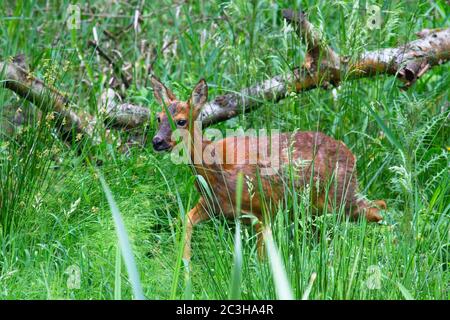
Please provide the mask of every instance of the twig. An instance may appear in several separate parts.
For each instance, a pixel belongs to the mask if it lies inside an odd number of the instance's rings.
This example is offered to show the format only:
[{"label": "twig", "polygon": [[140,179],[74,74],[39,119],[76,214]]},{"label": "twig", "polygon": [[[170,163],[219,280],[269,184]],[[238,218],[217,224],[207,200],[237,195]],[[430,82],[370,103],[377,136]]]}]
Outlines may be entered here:
[{"label": "twig", "polygon": [[[307,59],[303,65],[286,74],[279,75],[236,93],[230,93],[217,97],[206,104],[200,116],[205,127],[234,117],[242,113],[256,109],[269,100],[276,101],[284,98],[290,90],[299,92],[319,87],[329,88],[328,83],[337,84],[346,79],[355,79],[385,74],[395,76],[410,86],[421,76],[435,66],[447,62],[450,58],[450,28],[439,30],[431,30],[425,29],[418,33],[420,38],[395,48],[389,48],[363,53],[360,57],[353,61],[345,57],[340,57],[328,46],[313,25],[309,23],[303,13],[295,13],[291,11],[283,11],[285,18],[296,26],[297,31],[303,40],[307,42]],[[10,62],[0,62],[0,70],[4,70],[4,75],[0,85],[12,90],[20,96],[30,101],[40,108],[49,108],[63,117],[64,121],[63,132],[69,133],[73,132],[92,136],[93,129],[96,119],[91,116],[87,116],[87,121],[67,107],[68,102],[64,95],[28,73],[24,59],[19,57]],[[146,108],[130,104],[116,103],[108,107],[107,117],[114,126],[127,129],[141,127],[146,125],[150,116],[150,111]]]},{"label": "twig", "polygon": [[122,82],[127,90],[130,86],[130,83],[125,73],[121,68],[117,61],[113,60],[95,41],[89,39],[88,44],[89,46],[94,48],[102,58],[104,58],[113,68],[114,73],[118,74],[122,81]]}]

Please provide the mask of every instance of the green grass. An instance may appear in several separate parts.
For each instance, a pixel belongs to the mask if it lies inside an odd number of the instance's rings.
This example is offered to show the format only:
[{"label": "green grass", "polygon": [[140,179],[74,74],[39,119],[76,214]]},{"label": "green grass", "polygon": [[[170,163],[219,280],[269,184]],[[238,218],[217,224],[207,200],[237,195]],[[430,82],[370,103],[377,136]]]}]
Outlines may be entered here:
[{"label": "green grass", "polygon": [[[133,297],[125,266],[121,261],[114,222],[98,176],[90,165],[92,155],[104,161],[100,168],[122,215],[130,240],[144,294],[149,299],[187,298],[224,299],[238,296],[243,299],[265,299],[278,297],[269,261],[258,262],[253,228],[218,219],[200,225],[194,230],[191,271],[187,276],[180,254],[184,215],[195,203],[199,196],[189,167],[171,164],[169,155],[155,154],[150,146],[133,149],[128,157],[115,151],[115,145],[102,144],[94,150],[84,149],[80,154],[57,139],[44,114],[41,122],[33,120],[12,138],[0,130],[0,299],[129,299]],[[319,89],[288,97],[277,103],[267,102],[260,110],[215,126],[223,131],[228,128],[271,128],[283,130],[319,130],[345,142],[356,155],[361,192],[371,199],[385,199],[388,204],[383,225],[337,222],[333,212],[312,220],[303,193],[295,192],[280,209],[272,226],[273,238],[295,299],[449,299],[449,225],[450,195],[449,161],[450,133],[448,119],[450,77],[447,64],[432,69],[406,92],[395,78],[385,76],[342,83],[335,93]],[[55,79],[55,86],[73,97],[83,111],[96,112],[98,96],[108,87],[111,71],[88,45],[96,28],[101,46],[109,52],[117,48],[124,61],[131,63],[132,85],[125,93],[127,101],[145,105],[154,112],[160,109],[153,97],[147,71],[148,64],[167,42],[175,41],[153,64],[154,73],[184,99],[202,76],[210,86],[210,97],[236,90],[289,70],[303,61],[304,51],[295,33],[287,31],[279,10],[291,6],[307,10],[311,21],[322,30],[331,44],[339,53],[356,56],[363,51],[392,46],[415,38],[414,32],[427,28],[446,27],[450,25],[448,8],[444,1],[375,1],[384,9],[382,29],[373,31],[366,29],[364,12],[354,7],[352,1],[304,1],[200,1],[179,7],[170,1],[147,1],[141,11],[144,16],[138,33],[132,28],[113,41],[103,35],[103,29],[115,33],[132,23],[134,12],[140,1],[119,2],[105,5],[103,1],[78,1],[83,13],[81,29],[71,31],[63,27],[68,4],[77,1],[6,1],[0,9],[0,52],[2,59],[24,52],[35,75],[50,80]],[[0,114],[11,104],[24,110],[32,106],[3,88],[0,92]],[[153,118],[149,125],[149,137],[157,130]],[[79,288],[74,288],[72,281],[79,270]],[[241,251],[233,248],[241,240]]]}]

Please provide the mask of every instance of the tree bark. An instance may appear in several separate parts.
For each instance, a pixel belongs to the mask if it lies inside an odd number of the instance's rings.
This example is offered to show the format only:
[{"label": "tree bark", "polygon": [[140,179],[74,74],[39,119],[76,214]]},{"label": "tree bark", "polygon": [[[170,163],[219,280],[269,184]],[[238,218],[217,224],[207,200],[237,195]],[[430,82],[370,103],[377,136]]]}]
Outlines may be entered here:
[{"label": "tree bark", "polygon": [[29,73],[25,60],[24,55],[18,55],[10,61],[0,62],[0,71],[3,75],[0,85],[15,92],[19,96],[29,101],[45,112],[49,112],[55,114],[55,127],[64,139],[70,138],[73,133],[89,136],[93,135],[93,118],[88,115],[84,118],[80,116],[75,112],[69,108],[70,102],[65,96],[52,86],[46,84],[41,80]]},{"label": "tree bark", "polygon": [[337,85],[342,81],[386,74],[395,76],[405,83],[406,87],[411,86],[417,79],[434,66],[447,62],[450,58],[450,28],[432,30],[426,29],[417,33],[419,39],[410,42],[396,48],[389,48],[363,53],[358,59],[351,61],[346,57],[339,57],[330,47],[326,45],[319,32],[307,20],[303,13],[297,13],[290,10],[284,10],[283,15],[286,20],[293,25],[303,41],[308,47],[304,65],[295,69],[290,73],[283,75],[276,76],[252,87],[244,89],[239,93],[232,93],[217,97],[205,106],[200,116],[205,126],[217,123],[255,109],[263,104],[265,100],[277,101],[284,98],[289,92],[290,88],[297,93],[319,87],[329,88],[333,85]]},{"label": "tree bark", "polygon": [[[321,35],[307,19],[304,13],[283,9],[283,16],[295,29],[307,47],[305,63],[288,73],[271,78],[237,93],[230,93],[216,97],[205,105],[200,115],[204,127],[224,121],[237,116],[242,113],[251,111],[263,105],[265,101],[277,101],[284,98],[290,91],[300,92],[318,87],[327,88],[337,85],[344,80],[355,79],[385,74],[395,76],[405,83],[405,87],[409,87],[426,72],[434,66],[447,62],[450,58],[450,28],[430,30],[426,29],[417,33],[418,39],[395,48],[388,48],[364,53],[354,61],[346,57],[341,57],[328,46]],[[60,120],[57,127],[63,137],[72,137],[73,133],[94,139],[95,131],[98,121],[94,116],[75,112],[66,96],[29,73],[23,56],[17,56],[11,61],[0,62],[0,71],[3,75],[0,85],[10,90],[44,110],[52,110]],[[105,126],[120,129],[142,128],[146,126],[151,115],[148,108],[118,101],[114,91],[109,90],[102,95],[99,109],[105,114]]]},{"label": "tree bark", "polygon": [[[95,142],[98,138],[95,134],[95,127],[101,125],[97,123],[97,118],[87,113],[78,113],[74,111],[74,106],[79,107],[72,102],[62,93],[55,88],[45,83],[41,80],[33,76],[29,71],[23,55],[15,56],[11,61],[0,62],[0,72],[3,76],[0,85],[11,90],[21,97],[29,101],[45,112],[54,113],[55,127],[66,142],[77,136],[77,141],[83,137],[93,139]],[[147,108],[126,103],[117,102],[114,91],[109,89],[106,94],[102,98],[99,107],[101,112],[103,107],[104,121],[106,127],[110,127],[122,129],[137,128],[142,127],[147,124],[150,113]]]}]

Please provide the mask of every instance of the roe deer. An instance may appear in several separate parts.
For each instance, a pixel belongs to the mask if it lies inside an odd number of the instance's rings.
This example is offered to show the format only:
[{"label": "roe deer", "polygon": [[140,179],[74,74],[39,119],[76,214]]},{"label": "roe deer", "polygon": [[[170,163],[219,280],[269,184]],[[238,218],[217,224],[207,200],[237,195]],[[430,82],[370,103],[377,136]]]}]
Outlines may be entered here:
[{"label": "roe deer", "polygon": [[[263,236],[264,214],[267,200],[274,206],[284,199],[286,188],[286,172],[281,171],[274,175],[262,175],[258,173],[266,166],[264,153],[260,150],[272,143],[269,138],[244,136],[230,137],[214,142],[202,139],[200,146],[194,146],[199,132],[194,132],[194,123],[208,98],[208,87],[203,79],[199,81],[187,102],[179,101],[172,92],[156,78],[151,78],[155,99],[164,106],[158,115],[159,129],[153,140],[153,148],[157,151],[169,151],[177,144],[172,138],[172,129],[170,122],[179,129],[188,130],[190,135],[190,149],[191,165],[197,173],[203,177],[214,195],[214,199],[206,199],[203,195],[194,208],[188,212],[185,243],[183,259],[190,260],[191,253],[191,240],[193,227],[200,222],[207,220],[212,216],[221,212],[228,218],[235,218],[236,182],[240,171],[247,178],[259,182],[260,187],[250,192],[244,185],[241,201],[241,213],[254,215],[258,220],[255,226],[257,233],[257,249],[259,258],[263,256]],[[372,202],[356,197],[357,181],[355,169],[355,157],[343,142],[335,140],[319,132],[280,133],[276,137],[280,143],[274,148],[282,166],[301,159],[301,169],[297,171],[294,187],[300,191],[310,184],[311,204],[318,214],[324,209],[332,211],[332,203],[344,206],[345,212],[353,221],[362,216],[369,221],[377,222],[382,220],[379,209],[385,209],[387,204],[382,200]],[[217,161],[213,163],[205,163],[202,156],[205,149],[212,150]],[[243,164],[230,161],[230,154],[239,156],[245,160]],[[324,186],[332,178],[334,182],[327,192]],[[196,188],[200,190],[201,186],[197,183]],[[252,158],[259,160],[250,163]],[[196,156],[201,161],[194,161]]]}]

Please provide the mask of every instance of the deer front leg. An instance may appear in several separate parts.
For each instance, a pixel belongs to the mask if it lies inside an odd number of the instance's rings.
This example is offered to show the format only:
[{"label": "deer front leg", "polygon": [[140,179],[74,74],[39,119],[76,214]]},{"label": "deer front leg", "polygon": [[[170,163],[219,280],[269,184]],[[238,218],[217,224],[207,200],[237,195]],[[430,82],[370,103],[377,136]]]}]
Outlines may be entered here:
[{"label": "deer front leg", "polygon": [[193,227],[197,224],[210,218],[204,207],[205,205],[202,197],[199,201],[195,207],[191,209],[187,215],[186,226],[186,230],[184,246],[183,257],[186,261],[190,261],[191,255],[191,242]]}]

